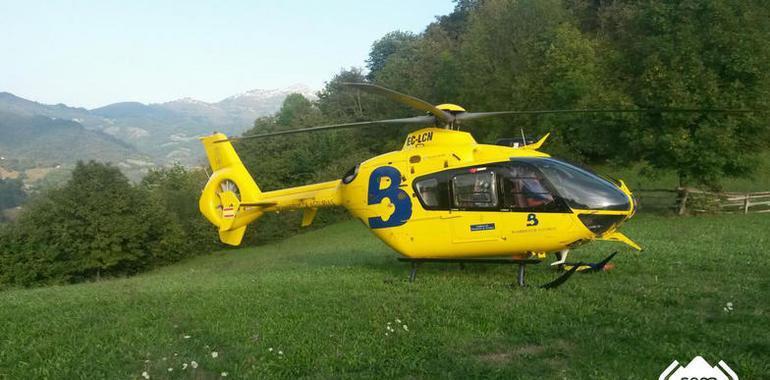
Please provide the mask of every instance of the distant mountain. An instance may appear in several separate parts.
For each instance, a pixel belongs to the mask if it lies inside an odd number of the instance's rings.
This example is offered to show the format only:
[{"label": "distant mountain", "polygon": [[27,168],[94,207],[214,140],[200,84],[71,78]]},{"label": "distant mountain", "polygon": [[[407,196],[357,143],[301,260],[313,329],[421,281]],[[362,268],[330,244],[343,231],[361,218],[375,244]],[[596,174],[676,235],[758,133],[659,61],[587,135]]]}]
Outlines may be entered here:
[{"label": "distant mountain", "polygon": [[157,107],[150,106],[137,102],[120,102],[89,111],[93,115],[115,119],[125,118],[148,117],[154,117],[158,118],[169,117],[173,117],[173,112]]},{"label": "distant mountain", "polygon": [[23,116],[45,116],[58,119],[72,120],[78,122],[87,121],[94,121],[99,118],[92,116],[88,110],[84,108],[80,108],[70,107],[63,104],[51,105],[42,104],[19,97],[7,92],[0,92],[0,112],[7,114],[13,114]]},{"label": "distant mountain", "polygon": [[12,113],[29,116],[36,115],[52,116],[55,114],[59,116],[75,116],[89,113],[86,108],[75,108],[69,107],[63,104],[51,105],[42,104],[19,97],[7,92],[0,92],[0,110],[8,113]]},{"label": "distant mountain", "polygon": [[[65,132],[72,133],[80,127],[92,146],[100,145],[97,141],[104,141],[104,147],[88,152],[89,156],[103,151],[104,157],[93,157],[102,161],[138,159],[145,155],[157,164],[165,164],[176,161],[185,164],[196,164],[202,159],[203,153],[197,138],[217,130],[232,135],[239,134],[251,128],[256,118],[277,112],[286,96],[292,93],[300,93],[310,98],[315,98],[313,91],[305,85],[294,85],[286,88],[267,90],[251,90],[213,103],[187,98],[156,104],[146,104],[135,102],[121,102],[90,110],[62,105],[47,105],[24,99],[6,92],[0,92],[0,123],[4,120],[5,130],[0,129],[0,141],[5,141],[15,122],[31,131],[54,131],[41,127],[32,129],[29,125],[57,124],[56,134]],[[62,157],[65,161],[79,154],[78,150],[70,147],[68,152],[57,152],[60,146],[49,140],[52,145],[47,148],[49,152],[37,152],[43,157]],[[65,129],[65,121],[72,122],[67,124],[72,130]]]},{"label": "distant mountain", "polygon": [[138,158],[139,155],[132,146],[114,137],[99,131],[88,130],[80,124],[70,120],[51,118],[47,116],[37,115],[12,114],[2,110],[0,114],[0,154],[4,159],[9,158],[42,166],[50,166],[80,160],[95,160],[118,163],[132,157]]},{"label": "distant mountain", "polygon": [[286,96],[293,93],[298,93],[310,99],[316,99],[315,92],[304,85],[295,84],[286,88],[269,90],[252,90],[233,96],[224,99],[216,104],[220,108],[231,114],[240,114],[242,119],[252,121],[261,116],[274,113],[279,110]]}]

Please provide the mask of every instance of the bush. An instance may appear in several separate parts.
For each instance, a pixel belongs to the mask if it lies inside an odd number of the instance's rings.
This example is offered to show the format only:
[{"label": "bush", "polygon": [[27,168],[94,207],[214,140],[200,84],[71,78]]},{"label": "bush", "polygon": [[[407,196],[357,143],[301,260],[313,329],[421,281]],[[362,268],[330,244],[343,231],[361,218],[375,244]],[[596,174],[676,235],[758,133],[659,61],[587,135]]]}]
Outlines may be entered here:
[{"label": "bush", "polygon": [[170,168],[156,169],[149,172],[142,181],[142,185],[168,213],[181,228],[184,236],[186,249],[192,253],[198,253],[207,252],[213,249],[223,247],[219,241],[216,227],[212,226],[198,210],[198,202],[201,192],[207,181],[207,175],[200,169],[187,169],[179,164]]},{"label": "bush", "polygon": [[124,175],[115,167],[94,162],[80,163],[76,166],[71,179],[63,188],[49,191],[31,202],[25,209],[17,222],[4,228],[0,233],[0,283],[26,286],[30,285],[75,282],[107,275],[112,276],[132,274],[162,264],[176,261],[190,253],[182,229],[158,198],[145,188],[132,186]]}]

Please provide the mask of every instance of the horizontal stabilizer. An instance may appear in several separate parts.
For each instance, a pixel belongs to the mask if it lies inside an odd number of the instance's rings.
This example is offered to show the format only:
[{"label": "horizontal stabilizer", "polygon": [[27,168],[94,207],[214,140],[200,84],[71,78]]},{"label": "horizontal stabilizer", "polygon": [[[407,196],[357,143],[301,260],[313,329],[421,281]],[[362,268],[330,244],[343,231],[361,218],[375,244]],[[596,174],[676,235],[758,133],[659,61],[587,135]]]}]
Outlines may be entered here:
[{"label": "horizontal stabilizer", "polygon": [[240,204],[240,208],[249,207],[257,207],[266,208],[275,206],[278,204],[275,202],[251,202],[247,203],[242,203]]}]

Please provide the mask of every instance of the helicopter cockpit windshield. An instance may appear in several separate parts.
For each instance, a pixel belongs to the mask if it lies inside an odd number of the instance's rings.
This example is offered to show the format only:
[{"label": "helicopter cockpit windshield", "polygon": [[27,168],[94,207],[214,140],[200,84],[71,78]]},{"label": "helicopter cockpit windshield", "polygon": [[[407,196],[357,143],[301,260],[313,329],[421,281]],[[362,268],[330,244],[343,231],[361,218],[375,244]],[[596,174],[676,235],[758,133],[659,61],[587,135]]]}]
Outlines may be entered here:
[{"label": "helicopter cockpit windshield", "polygon": [[613,210],[622,211],[629,210],[631,206],[629,197],[616,186],[610,182],[589,171],[553,158],[540,158],[536,159],[526,159],[522,160],[538,168],[547,179],[561,198],[565,200],[572,209],[597,210]]}]

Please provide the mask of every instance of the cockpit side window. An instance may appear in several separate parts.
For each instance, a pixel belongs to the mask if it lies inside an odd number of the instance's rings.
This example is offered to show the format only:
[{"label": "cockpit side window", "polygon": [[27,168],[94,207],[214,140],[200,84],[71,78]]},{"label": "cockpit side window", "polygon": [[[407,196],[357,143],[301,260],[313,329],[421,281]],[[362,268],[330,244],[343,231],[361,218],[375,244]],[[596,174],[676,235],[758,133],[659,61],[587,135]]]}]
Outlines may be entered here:
[{"label": "cockpit side window", "polygon": [[531,159],[526,161],[539,169],[558,193],[569,205],[573,209],[608,210],[630,210],[630,198],[615,185],[593,173],[586,170],[552,158],[544,158],[542,159]]},{"label": "cockpit side window", "polygon": [[469,169],[469,172],[455,175],[452,179],[453,201],[454,207],[461,209],[494,209],[499,208],[496,176],[495,171],[491,170]]}]

